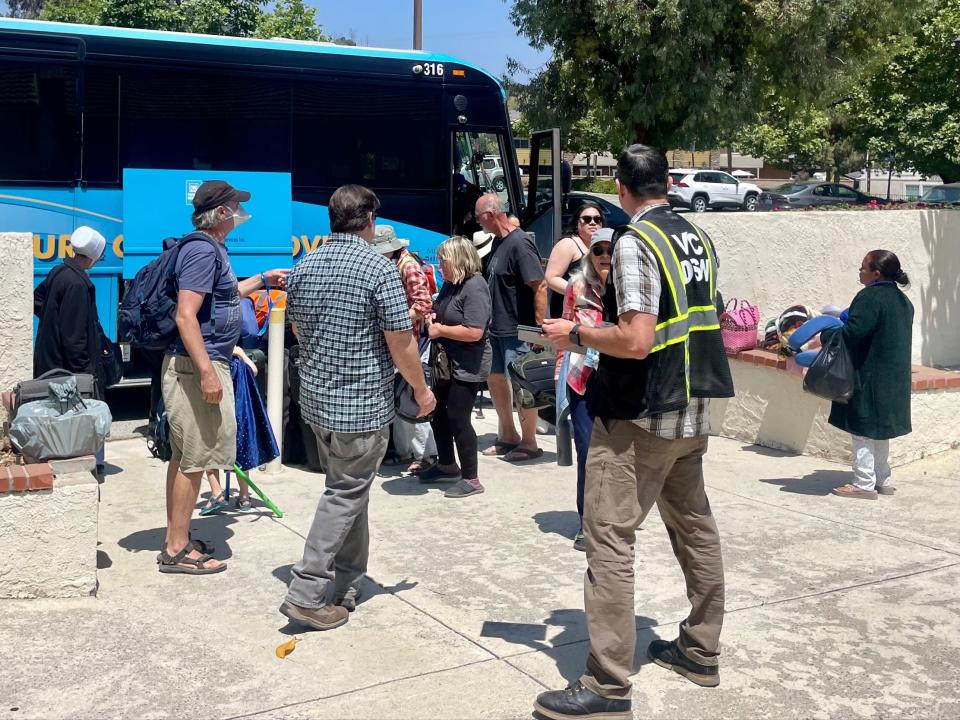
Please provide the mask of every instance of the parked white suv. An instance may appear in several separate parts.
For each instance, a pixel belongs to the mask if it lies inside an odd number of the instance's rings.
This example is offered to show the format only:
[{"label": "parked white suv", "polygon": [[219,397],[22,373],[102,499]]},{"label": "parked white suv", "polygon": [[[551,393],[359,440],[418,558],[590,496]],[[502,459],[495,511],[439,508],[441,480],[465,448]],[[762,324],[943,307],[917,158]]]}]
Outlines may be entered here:
[{"label": "parked white suv", "polygon": [[491,188],[496,192],[500,193],[506,191],[506,183],[505,176],[500,157],[493,155],[486,155],[480,163],[481,182],[477,183],[477,181],[474,177],[469,163],[465,163],[461,169],[461,173],[469,180],[479,185],[485,189]]},{"label": "parked white suv", "polygon": [[749,211],[757,211],[759,195],[762,191],[760,187],[751,183],[742,182],[725,172],[714,170],[674,169],[669,172],[673,182],[668,194],[668,199],[672,207],[683,207],[691,209],[695,212],[703,212],[710,208],[734,207]]}]

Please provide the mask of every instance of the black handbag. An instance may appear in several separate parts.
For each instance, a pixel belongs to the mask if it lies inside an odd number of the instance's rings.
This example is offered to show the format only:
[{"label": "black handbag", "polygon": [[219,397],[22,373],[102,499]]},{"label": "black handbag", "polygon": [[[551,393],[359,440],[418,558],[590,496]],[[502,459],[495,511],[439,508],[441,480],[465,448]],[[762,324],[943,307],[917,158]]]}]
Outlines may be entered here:
[{"label": "black handbag", "polygon": [[803,387],[806,392],[837,403],[846,404],[852,397],[855,389],[856,373],[851,354],[843,339],[841,330],[837,330],[829,336],[804,376]]},{"label": "black handbag", "polygon": [[443,345],[438,342],[432,342],[430,347],[429,362],[430,377],[427,382],[432,388],[442,384],[446,384],[450,382],[452,378],[452,369],[449,357]]},{"label": "black handbag", "polygon": [[100,356],[98,360],[100,375],[104,385],[104,390],[118,383],[123,378],[123,364],[121,351],[118,345],[109,340],[98,320],[97,324],[100,342]]}]

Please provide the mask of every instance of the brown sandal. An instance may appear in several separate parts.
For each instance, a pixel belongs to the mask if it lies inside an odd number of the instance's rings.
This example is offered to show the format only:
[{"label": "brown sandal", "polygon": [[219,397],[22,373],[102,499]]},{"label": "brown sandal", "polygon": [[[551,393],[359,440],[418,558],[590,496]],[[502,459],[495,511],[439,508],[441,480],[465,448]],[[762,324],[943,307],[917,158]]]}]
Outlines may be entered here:
[{"label": "brown sandal", "polygon": [[204,554],[197,558],[190,558],[186,555],[194,549],[193,545],[189,543],[179,552],[171,557],[164,548],[161,554],[158,568],[161,573],[203,575],[214,574],[226,570],[226,563],[221,562],[218,566],[210,568],[205,567],[206,562],[213,559],[210,555]]},{"label": "brown sandal", "polygon": [[847,484],[833,489],[832,494],[842,497],[860,499],[876,500],[878,496],[877,492],[864,490],[851,484]]}]

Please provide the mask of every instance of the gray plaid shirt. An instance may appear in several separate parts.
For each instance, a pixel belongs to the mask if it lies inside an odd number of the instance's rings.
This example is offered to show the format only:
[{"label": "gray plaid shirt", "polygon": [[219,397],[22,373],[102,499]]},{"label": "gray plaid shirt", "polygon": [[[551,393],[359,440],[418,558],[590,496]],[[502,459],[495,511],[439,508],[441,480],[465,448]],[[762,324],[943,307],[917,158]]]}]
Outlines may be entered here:
[{"label": "gray plaid shirt", "polygon": [[377,431],[391,422],[394,416],[394,366],[383,333],[412,330],[406,299],[397,268],[359,236],[334,232],[325,245],[310,253],[295,266],[287,281],[287,313],[296,324],[301,344],[299,370],[301,382],[300,399],[303,417],[308,422],[333,432],[356,433]]},{"label": "gray plaid shirt", "polygon": [[[621,314],[631,311],[655,315],[659,313],[661,286],[660,272],[655,255],[646,244],[631,235],[623,235],[618,240],[612,257],[611,272],[616,294],[618,310]],[[656,436],[667,439],[689,438],[710,434],[709,400],[705,398],[693,398],[684,410],[652,415],[633,421],[638,426]],[[631,219],[631,224],[637,223],[649,211],[661,204],[645,208]]]}]

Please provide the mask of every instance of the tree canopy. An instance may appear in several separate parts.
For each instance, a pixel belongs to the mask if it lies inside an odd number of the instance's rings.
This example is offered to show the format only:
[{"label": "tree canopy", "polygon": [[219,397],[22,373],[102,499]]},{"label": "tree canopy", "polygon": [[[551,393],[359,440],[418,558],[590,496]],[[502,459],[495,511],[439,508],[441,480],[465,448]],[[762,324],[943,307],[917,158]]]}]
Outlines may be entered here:
[{"label": "tree canopy", "polygon": [[616,146],[626,140],[645,142],[665,148],[728,142],[749,125],[767,125],[771,130],[765,144],[774,144],[778,119],[789,121],[809,155],[823,154],[821,144],[808,130],[833,122],[820,116],[890,57],[891,39],[907,33],[915,10],[934,0],[793,0],[514,0],[510,17],[536,48],[552,47],[553,57],[532,79],[520,107],[533,125],[556,124],[568,132],[586,118],[593,118],[608,134],[607,145]]},{"label": "tree canopy", "polygon": [[[278,0],[268,10],[266,0],[48,0],[44,3],[34,0],[31,4],[31,12],[42,6],[38,13],[43,19],[56,21],[247,37],[281,37],[304,40],[326,40],[316,20],[317,9],[306,6],[303,0]],[[18,0],[20,6],[29,4]]]},{"label": "tree canopy", "polygon": [[889,63],[871,77],[857,97],[863,111],[858,131],[860,137],[876,154],[895,155],[895,166],[913,168],[926,174],[939,174],[945,182],[960,181],[960,0],[940,0],[930,5],[915,33]]}]

